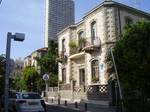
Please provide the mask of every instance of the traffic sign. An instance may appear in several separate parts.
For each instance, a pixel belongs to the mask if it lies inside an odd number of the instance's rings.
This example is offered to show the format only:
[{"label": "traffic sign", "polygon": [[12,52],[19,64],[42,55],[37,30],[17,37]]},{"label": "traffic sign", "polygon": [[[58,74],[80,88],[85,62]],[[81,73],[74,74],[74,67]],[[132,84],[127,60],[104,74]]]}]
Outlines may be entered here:
[{"label": "traffic sign", "polygon": [[47,81],[49,79],[49,75],[48,74],[44,74],[43,76],[43,80]]}]

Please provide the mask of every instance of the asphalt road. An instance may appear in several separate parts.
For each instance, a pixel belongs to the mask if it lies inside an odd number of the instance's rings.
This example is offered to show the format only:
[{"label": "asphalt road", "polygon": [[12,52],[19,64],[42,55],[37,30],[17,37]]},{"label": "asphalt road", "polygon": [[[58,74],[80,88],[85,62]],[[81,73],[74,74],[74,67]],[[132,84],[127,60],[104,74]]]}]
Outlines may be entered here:
[{"label": "asphalt road", "polygon": [[56,106],[48,105],[47,106],[47,112],[80,112],[82,111],[74,110],[70,109]]}]

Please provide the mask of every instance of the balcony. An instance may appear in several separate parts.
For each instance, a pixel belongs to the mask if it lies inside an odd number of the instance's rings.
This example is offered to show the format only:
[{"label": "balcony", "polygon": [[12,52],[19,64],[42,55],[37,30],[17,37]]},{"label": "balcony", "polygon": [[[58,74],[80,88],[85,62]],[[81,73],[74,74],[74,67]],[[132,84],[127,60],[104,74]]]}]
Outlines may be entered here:
[{"label": "balcony", "polygon": [[67,56],[65,55],[65,51],[61,51],[58,58],[57,57],[56,61],[62,63],[66,61],[67,60]]},{"label": "balcony", "polygon": [[97,38],[95,40],[87,41],[86,42],[85,47],[83,49],[84,51],[90,53],[95,51],[99,51],[100,50],[101,42],[99,37],[95,37]]},{"label": "balcony", "polygon": [[81,38],[78,40],[71,40],[69,44],[70,50],[70,55],[78,54],[79,53],[83,52],[83,48],[85,47],[86,43],[86,39],[85,38]]}]

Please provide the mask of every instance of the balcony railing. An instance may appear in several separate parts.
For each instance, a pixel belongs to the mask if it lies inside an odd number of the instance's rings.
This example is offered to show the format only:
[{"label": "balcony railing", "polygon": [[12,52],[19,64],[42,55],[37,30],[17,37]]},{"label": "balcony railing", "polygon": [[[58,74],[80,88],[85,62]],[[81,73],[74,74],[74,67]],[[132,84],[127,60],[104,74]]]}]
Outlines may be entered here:
[{"label": "balcony railing", "polygon": [[88,52],[100,50],[99,49],[101,45],[101,42],[99,37],[94,38],[96,39],[90,41],[86,41],[86,44],[84,48],[82,49],[86,52]]},{"label": "balcony railing", "polygon": [[75,48],[70,48],[70,55],[76,54],[82,52],[82,51],[89,52],[99,50],[100,46],[101,46],[101,42],[99,37],[95,37],[95,38],[96,39],[92,40],[91,36],[90,38],[85,38],[79,39],[77,43],[77,47]]},{"label": "balcony railing", "polygon": [[61,51],[58,58],[56,60],[57,62],[61,62],[61,63],[66,60],[65,50],[63,51]]},{"label": "balcony railing", "polygon": [[71,90],[71,84],[60,84],[59,87],[60,90]]}]

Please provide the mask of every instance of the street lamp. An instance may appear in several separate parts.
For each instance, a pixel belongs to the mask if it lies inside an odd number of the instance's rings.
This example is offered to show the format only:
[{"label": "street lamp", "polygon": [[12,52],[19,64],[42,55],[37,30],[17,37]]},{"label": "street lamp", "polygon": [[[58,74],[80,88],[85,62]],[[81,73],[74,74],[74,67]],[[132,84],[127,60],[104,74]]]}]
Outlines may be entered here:
[{"label": "street lamp", "polygon": [[11,39],[14,39],[14,41],[24,41],[25,37],[25,34],[17,33],[16,32],[13,36],[12,33],[8,32],[7,34],[7,38],[6,51],[6,66],[5,81],[5,92],[4,90],[5,94],[5,99],[4,104],[5,112],[8,112],[8,97],[9,83],[10,68],[10,53],[11,43]]}]

